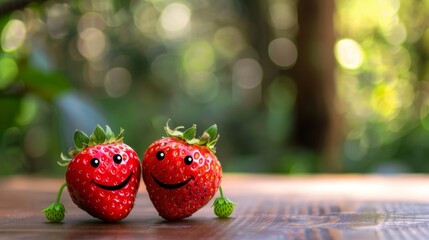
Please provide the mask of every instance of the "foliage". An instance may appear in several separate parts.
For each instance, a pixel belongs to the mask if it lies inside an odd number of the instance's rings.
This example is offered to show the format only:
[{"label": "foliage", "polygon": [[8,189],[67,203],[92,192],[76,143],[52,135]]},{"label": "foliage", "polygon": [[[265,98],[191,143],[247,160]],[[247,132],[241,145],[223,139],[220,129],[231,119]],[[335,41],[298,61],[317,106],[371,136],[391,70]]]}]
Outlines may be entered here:
[{"label": "foliage", "polygon": [[[0,113],[0,175],[20,173],[59,174],[56,163],[60,158],[59,153],[71,148],[75,128],[89,133],[96,125],[110,125],[114,131],[122,127],[126,130],[126,141],[141,157],[148,144],[163,135],[163,125],[170,117],[175,124],[188,125],[195,123],[205,128],[217,122],[221,137],[216,149],[226,171],[244,171],[302,173],[318,171],[317,155],[307,150],[290,148],[288,144],[292,125],[295,88],[289,72],[298,56],[294,42],[297,32],[296,0],[249,1],[241,0],[195,0],[183,1],[163,0],[121,1],[101,0],[79,1],[49,1],[35,3],[0,17]],[[429,150],[425,143],[429,133],[428,81],[429,27],[425,17],[429,9],[429,1],[381,0],[376,1],[336,0],[335,24],[338,38],[335,47],[335,53],[338,64],[336,71],[340,108],[348,124],[341,158],[346,171],[357,172],[386,171],[401,171],[424,172],[429,171],[425,158]]]}]

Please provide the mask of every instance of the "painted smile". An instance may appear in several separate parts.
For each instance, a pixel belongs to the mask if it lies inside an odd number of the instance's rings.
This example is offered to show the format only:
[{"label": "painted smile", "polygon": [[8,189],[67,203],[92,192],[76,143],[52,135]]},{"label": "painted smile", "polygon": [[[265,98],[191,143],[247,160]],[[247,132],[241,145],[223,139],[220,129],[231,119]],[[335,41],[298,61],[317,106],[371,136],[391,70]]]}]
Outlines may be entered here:
[{"label": "painted smile", "polygon": [[152,177],[155,182],[161,187],[165,189],[175,189],[183,187],[185,185],[192,180],[194,180],[194,177],[192,176],[186,180],[182,182],[173,184],[167,184],[162,182],[155,177],[151,174]]},{"label": "painted smile", "polygon": [[118,190],[123,188],[128,184],[131,179],[133,174],[135,173],[131,172],[129,176],[121,183],[117,185],[113,186],[108,186],[104,185],[94,182],[94,180],[90,181],[93,183],[97,186],[105,190],[109,190],[111,191]]}]

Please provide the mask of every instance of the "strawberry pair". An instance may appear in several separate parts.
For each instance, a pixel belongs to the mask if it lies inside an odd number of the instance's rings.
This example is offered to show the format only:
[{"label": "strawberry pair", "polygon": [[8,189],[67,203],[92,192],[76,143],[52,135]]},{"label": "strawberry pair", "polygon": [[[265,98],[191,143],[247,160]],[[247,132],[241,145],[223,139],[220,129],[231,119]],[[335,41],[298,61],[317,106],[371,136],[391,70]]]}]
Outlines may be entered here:
[{"label": "strawberry pair", "polygon": [[63,220],[65,213],[65,208],[59,201],[62,191],[66,186],[74,203],[89,214],[106,222],[117,222],[128,216],[134,205],[142,175],[150,198],[160,216],[168,220],[182,219],[190,216],[208,203],[220,188],[221,197],[215,200],[213,205],[215,214],[220,217],[227,217],[232,213],[234,204],[223,195],[220,185],[222,174],[222,168],[215,154],[215,145],[219,137],[216,124],[205,131],[200,138],[196,139],[196,125],[182,132],[180,131],[181,127],[170,129],[167,122],[165,129],[168,137],[160,139],[152,143],[145,152],[141,166],[138,156],[134,150],[123,142],[123,128],[117,137],[107,125],[105,130],[98,125],[90,136],[77,129],[74,135],[74,144],[76,149],[69,152],[70,158],[61,154],[62,159],[65,163],[59,164],[67,167],[66,176],[66,182],[61,186],[55,202],[42,211],[50,222],[59,222]]}]

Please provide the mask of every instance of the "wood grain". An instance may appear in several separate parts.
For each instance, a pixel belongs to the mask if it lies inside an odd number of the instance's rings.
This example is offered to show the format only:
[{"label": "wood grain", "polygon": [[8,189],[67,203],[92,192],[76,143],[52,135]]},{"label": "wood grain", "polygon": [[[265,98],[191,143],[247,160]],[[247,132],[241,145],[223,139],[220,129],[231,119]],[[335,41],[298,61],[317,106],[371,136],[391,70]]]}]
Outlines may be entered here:
[{"label": "wood grain", "polygon": [[226,219],[215,218],[209,204],[186,220],[168,222],[160,218],[152,206],[143,186],[141,186],[135,208],[129,216],[120,223],[107,224],[93,218],[75,206],[66,192],[61,199],[69,212],[62,224],[51,224],[46,222],[40,210],[54,200],[56,191],[61,184],[62,180],[18,176],[0,180],[0,239],[158,239],[429,239],[429,177],[422,175],[383,176],[341,175],[305,176],[297,177],[262,175],[245,175],[225,175],[223,182],[224,192],[238,204],[232,218]]}]

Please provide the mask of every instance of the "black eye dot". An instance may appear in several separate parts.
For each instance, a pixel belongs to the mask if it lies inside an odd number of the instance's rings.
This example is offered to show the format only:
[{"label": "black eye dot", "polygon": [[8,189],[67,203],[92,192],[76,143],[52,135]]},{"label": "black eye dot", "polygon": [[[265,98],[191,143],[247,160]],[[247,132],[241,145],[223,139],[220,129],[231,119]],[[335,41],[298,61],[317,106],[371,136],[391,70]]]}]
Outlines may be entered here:
[{"label": "black eye dot", "polygon": [[193,160],[193,158],[192,157],[188,155],[188,157],[187,155],[184,159],[185,164],[188,165],[192,164]]},{"label": "black eye dot", "polygon": [[100,162],[100,160],[96,158],[92,158],[90,162],[91,166],[95,168],[99,166]]},{"label": "black eye dot", "polygon": [[118,164],[120,164],[122,161],[122,156],[119,154],[115,154],[113,157],[113,161]]},{"label": "black eye dot", "polygon": [[165,157],[165,153],[162,151],[158,151],[156,154],[156,158],[159,160],[163,160]]}]

